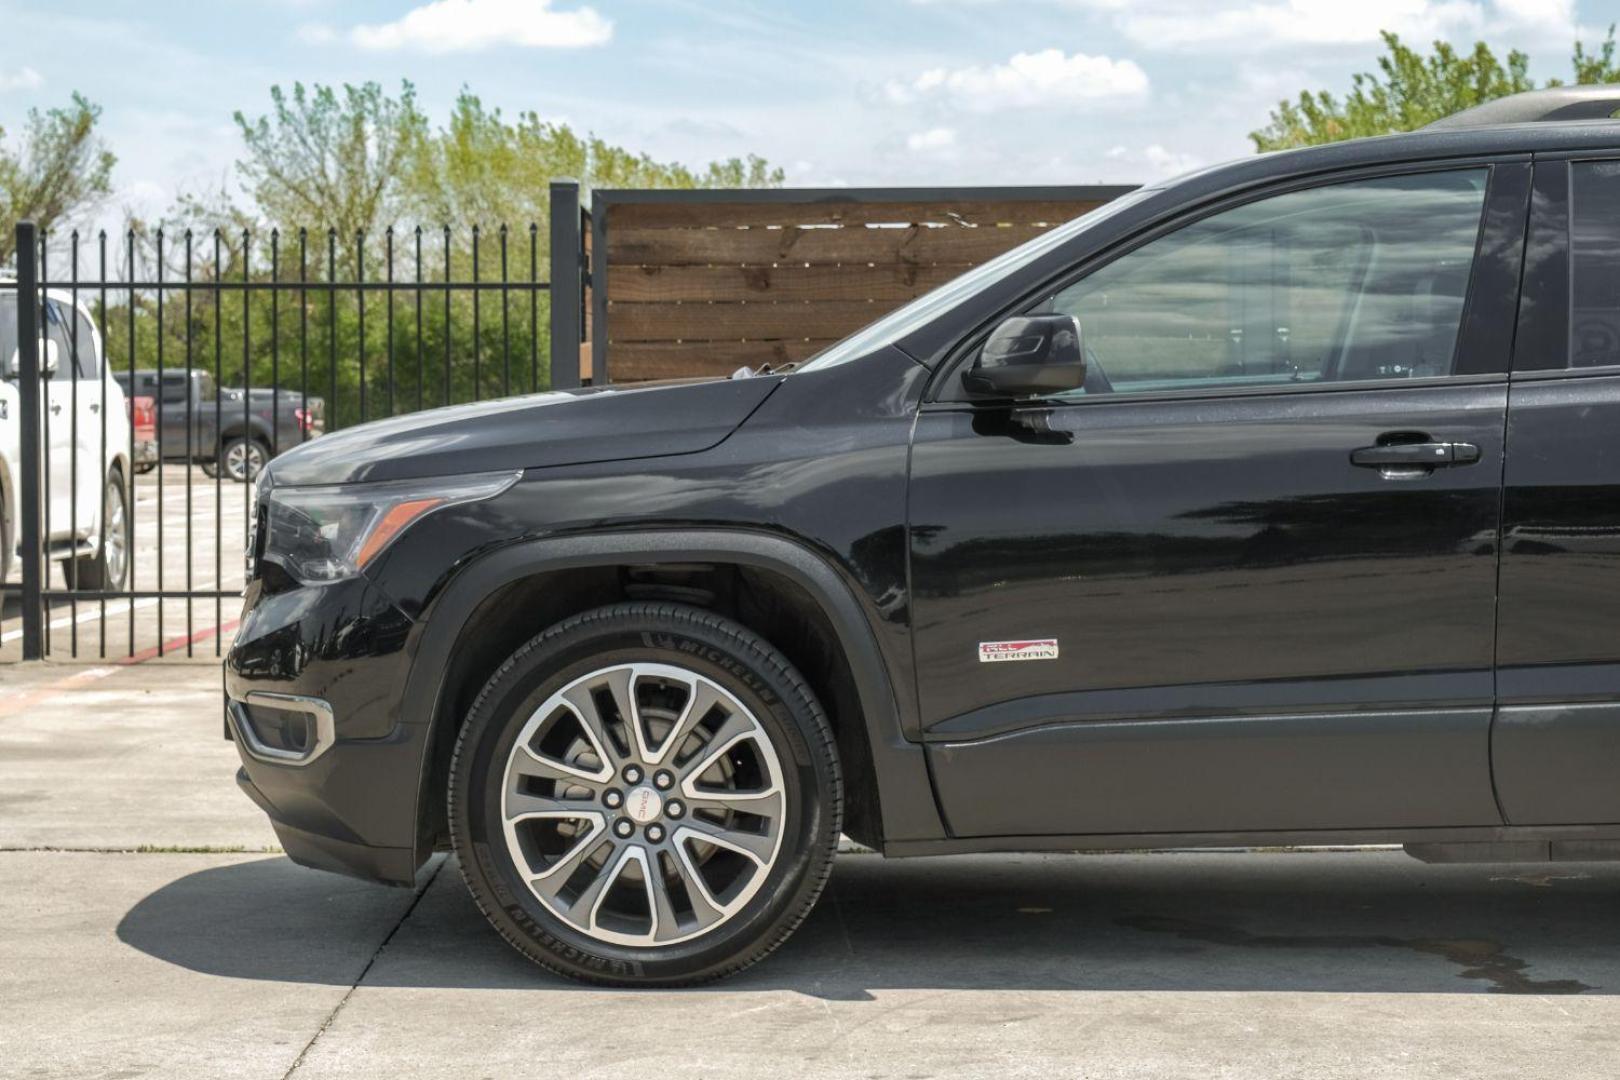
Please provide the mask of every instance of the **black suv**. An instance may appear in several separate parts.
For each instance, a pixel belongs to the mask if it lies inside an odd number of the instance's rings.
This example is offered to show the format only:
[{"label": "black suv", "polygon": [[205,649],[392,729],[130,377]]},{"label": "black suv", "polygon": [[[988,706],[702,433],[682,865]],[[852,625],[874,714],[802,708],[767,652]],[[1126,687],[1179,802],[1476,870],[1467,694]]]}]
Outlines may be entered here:
[{"label": "black suv", "polygon": [[475,404],[370,424],[297,447],[261,475],[245,615],[227,666],[228,723],[243,756],[239,779],[298,862],[405,885],[434,850],[452,849],[477,901],[507,940],[546,968],[601,982],[679,985],[729,974],[768,954],[806,915],[826,881],[841,832],[890,856],[962,852],[1392,842],[1427,860],[1564,860],[1620,856],[1620,121],[1620,87],[1539,92],[1489,104],[1416,133],[1256,157],[1134,192],[950,283],[797,367],[677,385],[594,389]]}]

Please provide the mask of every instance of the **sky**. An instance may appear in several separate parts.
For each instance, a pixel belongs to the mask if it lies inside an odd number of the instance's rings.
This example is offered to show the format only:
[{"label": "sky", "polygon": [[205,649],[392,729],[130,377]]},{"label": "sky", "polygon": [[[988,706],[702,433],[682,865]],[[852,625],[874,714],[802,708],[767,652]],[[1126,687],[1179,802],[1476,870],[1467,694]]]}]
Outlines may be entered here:
[{"label": "sky", "polygon": [[412,81],[432,120],[441,121],[463,86],[510,114],[530,110],[653,156],[693,164],[754,152],[783,167],[793,186],[1114,183],[1144,182],[1252,152],[1246,133],[1265,124],[1270,107],[1305,88],[1346,89],[1353,72],[1373,69],[1382,28],[1415,42],[1481,40],[1530,53],[1533,76],[1567,76],[1573,40],[1596,43],[1620,16],[1618,0],[255,0],[0,0],[0,126],[15,134],[30,108],[60,105],[77,89],[104,108],[104,136],[118,157],[111,211],[150,214],[166,209],[180,191],[216,190],[231,179],[240,144],[232,112],[264,113],[273,84]]}]

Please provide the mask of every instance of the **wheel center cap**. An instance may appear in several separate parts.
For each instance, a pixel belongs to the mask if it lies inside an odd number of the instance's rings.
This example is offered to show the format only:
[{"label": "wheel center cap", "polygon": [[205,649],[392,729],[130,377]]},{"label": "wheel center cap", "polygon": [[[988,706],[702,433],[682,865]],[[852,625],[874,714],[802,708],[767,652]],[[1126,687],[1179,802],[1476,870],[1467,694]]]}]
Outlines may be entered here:
[{"label": "wheel center cap", "polygon": [[630,791],[626,798],[626,812],[637,824],[647,824],[657,819],[662,813],[663,800],[658,792],[651,786],[640,786]]}]

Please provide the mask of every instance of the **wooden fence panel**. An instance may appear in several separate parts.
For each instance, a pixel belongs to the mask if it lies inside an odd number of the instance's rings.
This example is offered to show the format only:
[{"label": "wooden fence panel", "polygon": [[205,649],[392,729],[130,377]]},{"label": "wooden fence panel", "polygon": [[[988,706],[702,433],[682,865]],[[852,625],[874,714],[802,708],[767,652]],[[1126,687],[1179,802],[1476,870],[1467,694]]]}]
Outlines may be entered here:
[{"label": "wooden fence panel", "polygon": [[595,212],[604,215],[607,317],[591,334],[606,333],[608,369],[614,382],[724,374],[744,365],[779,364],[806,357],[964,272],[1129,189],[1073,189],[1074,197],[1052,197],[1050,188],[1024,199],[1006,189],[986,189],[982,198],[952,191],[947,198],[909,191],[904,196],[827,194],[802,199],[790,191],[740,193],[737,199],[688,198],[672,193],[599,192]]}]

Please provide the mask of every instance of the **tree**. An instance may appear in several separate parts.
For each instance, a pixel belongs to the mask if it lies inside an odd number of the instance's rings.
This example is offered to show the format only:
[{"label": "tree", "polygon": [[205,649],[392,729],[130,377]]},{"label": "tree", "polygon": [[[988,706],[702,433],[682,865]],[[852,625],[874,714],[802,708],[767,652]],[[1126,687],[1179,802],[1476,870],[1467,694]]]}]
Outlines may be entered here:
[{"label": "tree", "polygon": [[[1386,54],[1377,59],[1379,72],[1353,75],[1351,91],[1341,100],[1328,91],[1302,92],[1295,101],[1283,101],[1271,112],[1269,125],[1249,135],[1258,151],[1268,151],[1413,130],[1446,116],[1493,99],[1536,88],[1528,73],[1529,57],[1515,49],[1503,61],[1482,41],[1464,55],[1445,42],[1435,42],[1433,54],[1426,57],[1402,42],[1395,33],[1382,33]],[[1590,84],[1620,81],[1620,66],[1615,65],[1615,26],[1610,27],[1605,41],[1592,53],[1577,41],[1571,58],[1575,84]],[[1563,85],[1555,78],[1547,86]]]},{"label": "tree", "polygon": [[426,135],[426,121],[416,104],[414,87],[406,81],[398,98],[387,96],[378,84],[371,82],[358,86],[345,84],[340,91],[328,86],[294,84],[290,96],[278,86],[272,87],[272,114],[249,121],[241,111],[234,113],[247,153],[236,165],[263,218],[284,229],[301,225],[336,230],[343,248],[360,232],[371,233],[394,218],[400,210],[398,176],[408,168]]},{"label": "tree", "polygon": [[565,177],[577,178],[587,187],[690,188],[781,186],[785,173],[756,155],[713,162],[700,171],[633,152],[592,135],[580,135],[566,125],[544,121],[530,110],[509,121],[499,109],[486,108],[479,97],[464,88],[453,107],[448,124],[425,139],[407,181],[408,200],[419,215],[428,221],[495,222],[545,222],[551,179]]},{"label": "tree", "polygon": [[69,107],[30,111],[20,144],[14,148],[4,143],[4,131],[0,129],[0,264],[8,263],[15,254],[15,226],[19,220],[33,220],[44,231],[69,218],[89,211],[110,193],[110,178],[116,159],[96,133],[101,109],[76,92]]}]

